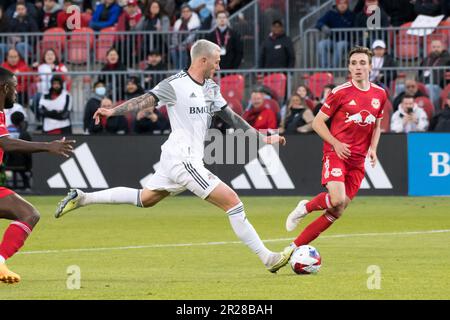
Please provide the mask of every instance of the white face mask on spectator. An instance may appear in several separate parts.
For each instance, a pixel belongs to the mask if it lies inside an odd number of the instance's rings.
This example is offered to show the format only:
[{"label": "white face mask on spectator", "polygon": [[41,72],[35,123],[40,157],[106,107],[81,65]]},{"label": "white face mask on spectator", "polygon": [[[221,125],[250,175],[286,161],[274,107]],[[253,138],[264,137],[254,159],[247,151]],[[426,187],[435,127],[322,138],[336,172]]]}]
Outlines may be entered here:
[{"label": "white face mask on spectator", "polygon": [[104,87],[99,87],[95,88],[95,93],[100,96],[105,96],[106,92],[106,88]]}]

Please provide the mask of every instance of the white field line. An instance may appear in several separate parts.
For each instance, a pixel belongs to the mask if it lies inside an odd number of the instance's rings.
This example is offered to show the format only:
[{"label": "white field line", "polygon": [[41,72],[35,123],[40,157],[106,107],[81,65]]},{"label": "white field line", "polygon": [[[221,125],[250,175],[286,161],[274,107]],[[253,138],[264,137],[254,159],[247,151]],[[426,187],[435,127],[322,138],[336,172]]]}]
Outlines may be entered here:
[{"label": "white field line", "polygon": [[[197,246],[213,246],[220,245],[241,244],[241,241],[223,241],[221,242],[188,243],[170,244],[158,244],[134,246],[111,247],[101,248],[77,248],[71,249],[49,250],[25,251],[20,252],[17,254],[44,254],[59,253],[82,252],[97,252],[101,251],[124,250],[137,249],[160,248],[192,247]],[[322,236],[318,239],[348,238],[355,237],[400,236],[432,234],[441,233],[449,233],[450,229],[445,229],[443,230],[413,231],[409,232],[374,233],[336,234],[337,235]],[[275,242],[292,241],[293,237],[291,238],[269,239],[262,241],[265,242]]]}]

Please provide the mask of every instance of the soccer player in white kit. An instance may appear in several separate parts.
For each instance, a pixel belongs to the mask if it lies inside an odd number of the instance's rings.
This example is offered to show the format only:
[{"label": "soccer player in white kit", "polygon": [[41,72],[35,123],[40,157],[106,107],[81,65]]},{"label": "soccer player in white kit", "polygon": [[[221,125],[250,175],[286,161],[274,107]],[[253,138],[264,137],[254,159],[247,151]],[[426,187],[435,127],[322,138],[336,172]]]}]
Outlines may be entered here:
[{"label": "soccer player in white kit", "polygon": [[77,189],[71,190],[59,204],[54,217],[58,218],[70,211],[91,204],[130,204],[142,207],[152,207],[167,196],[177,194],[187,189],[199,197],[223,209],[228,215],[230,223],[238,238],[248,246],[260,259],[269,271],[274,272],[287,263],[289,258],[283,252],[275,253],[267,249],[246,217],[243,204],[234,190],[205,168],[203,163],[204,141],[213,115],[217,115],[237,129],[252,130],[264,143],[271,144],[279,143],[285,145],[285,138],[277,135],[265,136],[254,129],[228,106],[220,92],[220,88],[211,78],[219,68],[220,58],[220,47],[208,40],[198,40],[191,49],[191,66],[187,71],[183,71],[160,82],[156,87],[145,94],[130,100],[114,108],[99,108],[94,115],[97,123],[103,117],[122,115],[128,112],[154,108],[158,105],[166,105],[172,130],[168,139],[161,147],[160,166],[142,190],[123,187],[118,187],[90,193],[85,193]]}]

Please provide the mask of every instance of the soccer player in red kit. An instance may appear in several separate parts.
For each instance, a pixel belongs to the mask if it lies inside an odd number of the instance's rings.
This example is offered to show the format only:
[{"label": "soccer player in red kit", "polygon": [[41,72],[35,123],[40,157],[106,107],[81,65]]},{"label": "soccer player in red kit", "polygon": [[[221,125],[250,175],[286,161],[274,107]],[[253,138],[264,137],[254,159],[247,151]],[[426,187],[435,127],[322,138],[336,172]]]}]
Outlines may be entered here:
[{"label": "soccer player in red kit", "polygon": [[[313,128],[324,141],[323,152],[322,185],[326,186],[329,192],[322,192],[310,201],[303,199],[286,219],[286,229],[290,231],[294,230],[302,218],[313,211],[325,210],[324,214],[319,217],[305,228],[292,244],[285,249],[285,253],[292,254],[296,247],[308,244],[315,239],[328,228],[342,215],[345,209],[358,192],[365,173],[364,165],[366,156],[369,156],[371,165],[375,166],[377,159],[377,148],[380,136],[380,126],[383,115],[383,107],[387,97],[385,90],[369,81],[369,75],[372,68],[371,60],[372,54],[368,48],[362,47],[355,47],[350,52],[348,58],[348,68],[351,75],[351,80],[333,89],[315,118],[313,122]],[[329,129],[326,123],[327,119],[331,119],[331,126]]]},{"label": "soccer player in red kit", "polygon": [[[4,233],[3,239],[0,245],[0,282],[9,283],[15,283],[20,281],[20,276],[8,269],[4,261],[9,258],[17,252],[23,245],[26,239],[33,229],[39,220],[39,213],[31,204],[22,198],[13,191],[4,187],[0,187],[0,218],[4,219],[13,220]],[[17,84],[17,80],[13,73],[5,69],[0,67],[0,165],[2,161],[4,151],[13,152],[33,153],[38,152],[48,152],[68,157],[72,150],[74,141],[66,141],[65,139],[49,142],[29,142],[22,140],[10,138],[6,127],[4,109],[12,108],[16,99],[17,94],[16,90]]]}]

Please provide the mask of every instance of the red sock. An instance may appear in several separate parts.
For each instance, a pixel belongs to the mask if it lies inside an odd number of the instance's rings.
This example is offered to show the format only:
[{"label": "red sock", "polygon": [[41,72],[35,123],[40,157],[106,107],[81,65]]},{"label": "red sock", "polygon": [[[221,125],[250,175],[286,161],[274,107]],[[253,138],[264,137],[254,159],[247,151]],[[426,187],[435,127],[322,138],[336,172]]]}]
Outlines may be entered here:
[{"label": "red sock", "polygon": [[324,231],[333,224],[336,219],[335,217],[328,213],[326,213],[321,216],[315,220],[305,228],[301,234],[293,241],[297,247],[308,244],[315,239]]},{"label": "red sock", "polygon": [[332,207],[330,199],[329,194],[325,192],[322,192],[306,204],[306,209],[308,213],[313,211],[320,210],[328,209]]},{"label": "red sock", "polygon": [[5,260],[9,258],[15,254],[23,245],[26,239],[31,232],[32,231],[32,227],[26,223],[18,221],[13,221],[5,231],[3,239],[0,245],[0,254]]}]

